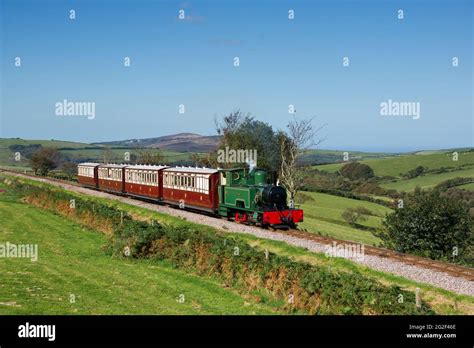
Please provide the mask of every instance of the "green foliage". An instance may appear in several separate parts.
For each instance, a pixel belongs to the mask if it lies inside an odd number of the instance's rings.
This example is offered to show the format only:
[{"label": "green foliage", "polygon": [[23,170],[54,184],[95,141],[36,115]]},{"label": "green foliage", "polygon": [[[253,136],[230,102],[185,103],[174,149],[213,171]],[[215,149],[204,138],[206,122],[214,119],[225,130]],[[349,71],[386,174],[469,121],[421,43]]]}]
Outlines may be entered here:
[{"label": "green foliage", "polygon": [[7,146],[10,151],[15,153],[18,152],[20,153],[22,157],[27,158],[31,158],[32,155],[42,147],[42,145],[40,144],[30,144],[26,145],[18,144],[14,144]]},{"label": "green foliage", "polygon": [[[402,252],[418,254],[435,259],[468,260],[470,251],[473,245],[472,221],[467,210],[462,203],[441,195],[438,191],[427,191],[415,190],[414,194],[405,195],[403,208],[397,209],[394,213],[387,215],[384,224],[384,230],[378,234],[386,246]],[[458,253],[458,257],[453,257],[453,251]]]},{"label": "green foliage", "polygon": [[[258,157],[258,167],[272,171],[279,171],[281,161],[280,154],[280,138],[282,134],[274,131],[269,124],[256,120],[248,114],[246,116],[238,110],[224,117],[221,122],[217,124],[217,132],[222,138],[219,149],[224,151],[226,147],[232,150],[256,150]],[[219,163],[221,167],[224,165]]]},{"label": "green foliage", "polygon": [[62,164],[60,167],[62,173],[69,181],[77,175],[77,164],[73,162],[68,161],[63,163]]},{"label": "green foliage", "polygon": [[341,175],[352,180],[365,180],[374,177],[374,173],[371,167],[365,164],[357,162],[350,162],[341,167],[339,171]]},{"label": "green foliage", "polygon": [[[174,227],[160,224],[156,221],[151,222],[135,221],[128,214],[108,205],[83,199],[65,192],[16,182],[14,186],[28,200],[87,225],[103,226],[111,224],[113,232],[110,236],[107,251],[112,254],[120,257],[143,258],[154,260],[167,260],[178,268],[201,275],[221,279],[226,285],[249,290],[266,291],[272,298],[285,301],[284,309],[290,312],[301,311],[313,314],[433,314],[430,308],[425,302],[420,309],[415,306],[415,297],[413,293],[402,290],[395,286],[384,286],[373,279],[357,273],[334,272],[326,268],[295,261],[270,253],[267,260],[263,251],[255,248],[236,238],[184,226]],[[71,199],[75,200],[75,209],[63,208],[70,203]],[[399,294],[404,296],[403,304],[398,302]],[[288,302],[292,294],[294,301]]]}]

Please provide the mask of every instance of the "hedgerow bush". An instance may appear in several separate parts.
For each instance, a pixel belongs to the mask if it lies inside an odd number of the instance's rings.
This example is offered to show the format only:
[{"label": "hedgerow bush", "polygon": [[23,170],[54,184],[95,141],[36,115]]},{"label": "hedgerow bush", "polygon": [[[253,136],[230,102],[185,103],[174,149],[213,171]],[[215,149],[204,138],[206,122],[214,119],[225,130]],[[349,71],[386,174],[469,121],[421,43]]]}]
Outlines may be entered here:
[{"label": "hedgerow bush", "polygon": [[[257,291],[282,302],[282,311],[315,314],[434,314],[432,310],[424,301],[419,308],[415,304],[415,295],[396,286],[385,286],[373,279],[356,272],[337,272],[322,266],[311,265],[257,249],[238,239],[219,232],[209,232],[190,227],[180,227],[164,225],[156,221],[136,221],[123,211],[105,204],[71,195],[64,191],[17,182],[13,185],[24,197],[26,201],[77,221],[89,227],[103,226],[99,230],[109,233],[109,224],[112,231],[109,235],[109,240],[105,251],[116,257],[156,260],[166,260],[179,269],[220,280],[226,285],[245,291]],[[69,208],[71,199],[75,199],[75,208]]]}]

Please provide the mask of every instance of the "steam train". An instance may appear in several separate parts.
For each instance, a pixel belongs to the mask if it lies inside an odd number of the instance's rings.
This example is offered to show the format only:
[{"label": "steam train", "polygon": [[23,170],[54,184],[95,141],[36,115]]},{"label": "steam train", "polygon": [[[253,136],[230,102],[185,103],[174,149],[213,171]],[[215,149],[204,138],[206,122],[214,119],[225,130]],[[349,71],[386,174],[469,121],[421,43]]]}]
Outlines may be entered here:
[{"label": "steam train", "polygon": [[185,167],[173,167],[157,165],[137,165],[82,163],[78,165],[78,181],[82,186],[97,189],[102,191],[174,205],[183,208],[220,216],[243,223],[254,224],[266,227],[281,228],[293,227],[298,223],[303,221],[303,210],[288,207],[286,190],[280,186],[276,185],[274,178],[264,170],[256,168],[249,170],[244,168],[232,169],[220,169]]}]

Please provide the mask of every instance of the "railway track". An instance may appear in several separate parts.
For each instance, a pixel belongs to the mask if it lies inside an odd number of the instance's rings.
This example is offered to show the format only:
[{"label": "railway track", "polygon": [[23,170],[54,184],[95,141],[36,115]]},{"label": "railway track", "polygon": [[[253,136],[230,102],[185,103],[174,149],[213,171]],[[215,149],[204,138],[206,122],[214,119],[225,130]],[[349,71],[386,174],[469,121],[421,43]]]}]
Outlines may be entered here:
[{"label": "railway track", "polygon": [[[408,265],[414,265],[423,268],[445,273],[455,277],[458,277],[466,279],[470,281],[474,281],[474,269],[457,265],[447,263],[424,258],[412,255],[402,253],[387,249],[365,245],[364,246],[364,250],[365,254],[395,260]],[[350,245],[359,244],[350,241],[342,240],[329,237],[323,236],[308,232],[294,229],[290,229],[280,233],[284,233],[297,238],[307,240],[314,241],[321,244],[328,245],[332,245],[336,242],[336,245]],[[75,182],[53,178],[41,177],[42,180],[70,185],[78,187],[82,187]],[[8,169],[0,168],[0,172],[5,172],[37,179],[39,178],[35,175],[15,171]]]},{"label": "railway track", "polygon": [[[474,282],[474,269],[457,265],[447,263],[398,252],[388,249],[364,245],[365,254],[377,256],[383,258],[388,258],[410,265],[414,265],[440,272],[443,272],[456,277],[461,277]],[[353,242],[317,235],[311,233],[293,229],[287,231],[288,234],[300,238],[310,240],[329,245],[335,243],[338,245],[349,244],[357,244]]]}]

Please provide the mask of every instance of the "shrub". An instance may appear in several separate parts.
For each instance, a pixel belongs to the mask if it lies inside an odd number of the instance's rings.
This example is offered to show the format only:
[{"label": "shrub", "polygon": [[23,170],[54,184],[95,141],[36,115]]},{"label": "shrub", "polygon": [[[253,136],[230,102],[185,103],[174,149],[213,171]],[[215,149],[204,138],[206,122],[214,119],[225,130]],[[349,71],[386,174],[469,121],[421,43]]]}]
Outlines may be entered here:
[{"label": "shrub", "polygon": [[374,177],[374,173],[371,167],[365,164],[357,162],[350,162],[341,167],[339,171],[341,175],[352,180],[365,180]]},{"label": "shrub", "polygon": [[357,225],[358,220],[359,221],[366,221],[367,219],[366,215],[372,214],[371,211],[361,206],[360,206],[356,208],[347,208],[341,215],[343,219],[351,225]]},{"label": "shrub", "polygon": [[403,177],[408,178],[414,178],[419,176],[425,173],[427,169],[422,166],[417,166],[415,169],[411,170],[404,174],[402,174]]},{"label": "shrub", "polygon": [[314,198],[308,194],[306,194],[302,192],[298,192],[295,198],[295,203],[299,204],[303,204],[312,201],[314,201]]},{"label": "shrub", "polygon": [[417,190],[412,194],[406,195],[403,208],[396,209],[394,213],[387,215],[383,223],[385,229],[377,234],[384,242],[385,246],[399,251],[417,254],[435,259],[443,259],[447,260],[453,257],[453,252],[457,251],[461,259],[466,257],[473,243],[472,222],[467,209],[459,202],[443,196],[437,191],[426,191]]}]

